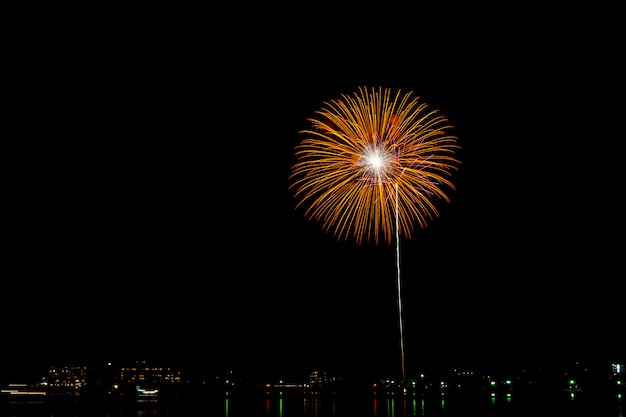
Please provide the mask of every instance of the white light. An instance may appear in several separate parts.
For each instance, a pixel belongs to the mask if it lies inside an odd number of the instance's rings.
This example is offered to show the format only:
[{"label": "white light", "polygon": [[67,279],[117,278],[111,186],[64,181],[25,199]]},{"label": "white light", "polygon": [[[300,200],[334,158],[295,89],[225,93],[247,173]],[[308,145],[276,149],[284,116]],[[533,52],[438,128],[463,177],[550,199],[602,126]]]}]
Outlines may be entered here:
[{"label": "white light", "polygon": [[368,160],[370,164],[371,165],[376,169],[380,168],[383,164],[384,162],[382,158],[379,155],[375,154],[373,155],[368,157]]}]

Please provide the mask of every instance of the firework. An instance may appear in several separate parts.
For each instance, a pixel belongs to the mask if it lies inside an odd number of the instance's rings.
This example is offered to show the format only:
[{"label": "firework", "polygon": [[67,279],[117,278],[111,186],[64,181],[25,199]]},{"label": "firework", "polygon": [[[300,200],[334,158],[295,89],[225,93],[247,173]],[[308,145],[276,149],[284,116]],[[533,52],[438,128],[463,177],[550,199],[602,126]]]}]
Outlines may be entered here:
[{"label": "firework", "polygon": [[391,243],[394,234],[410,239],[416,227],[425,228],[429,221],[439,216],[434,199],[450,201],[447,191],[456,189],[451,180],[453,172],[461,165],[455,155],[459,148],[456,136],[451,133],[453,126],[438,110],[430,108],[411,92],[394,91],[387,87],[371,88],[360,87],[350,95],[342,94],[341,98],[327,102],[308,119],[309,127],[298,132],[305,137],[295,149],[297,160],[292,168],[289,185],[298,201],[296,208],[305,207],[306,218],[321,222],[323,229],[334,234],[339,241],[353,237],[358,244],[367,241]]}]

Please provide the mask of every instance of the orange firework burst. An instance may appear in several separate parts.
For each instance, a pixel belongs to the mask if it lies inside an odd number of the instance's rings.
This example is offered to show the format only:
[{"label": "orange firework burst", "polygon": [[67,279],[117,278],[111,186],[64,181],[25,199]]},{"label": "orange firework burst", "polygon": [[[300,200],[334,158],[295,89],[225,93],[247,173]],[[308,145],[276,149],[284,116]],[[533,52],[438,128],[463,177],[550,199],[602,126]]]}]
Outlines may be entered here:
[{"label": "orange firework burst", "polygon": [[410,239],[417,223],[421,229],[427,227],[428,221],[440,215],[431,199],[436,198],[451,201],[443,188],[455,190],[450,174],[461,164],[455,155],[459,148],[456,136],[450,133],[453,127],[446,118],[411,94],[382,87],[367,89],[360,86],[357,92],[326,103],[315,113],[317,117],[307,119],[311,127],[299,132],[305,137],[295,149],[297,161],[292,167],[290,189],[295,189],[295,197],[300,200],[296,207],[307,206],[305,214],[309,219],[321,222],[326,232],[331,232],[339,239],[347,240],[351,235],[359,245],[365,240],[391,243],[394,232]]}]

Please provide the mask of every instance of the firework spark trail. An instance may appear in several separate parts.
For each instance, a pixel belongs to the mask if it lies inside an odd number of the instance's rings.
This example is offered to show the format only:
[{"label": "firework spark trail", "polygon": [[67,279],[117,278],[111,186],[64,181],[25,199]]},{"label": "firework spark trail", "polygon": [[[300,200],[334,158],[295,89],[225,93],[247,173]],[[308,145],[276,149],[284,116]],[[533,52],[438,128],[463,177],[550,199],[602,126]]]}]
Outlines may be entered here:
[{"label": "firework spark trail", "polygon": [[398,223],[398,199],[397,195],[398,191],[398,184],[395,185],[396,197],[396,214],[395,218],[396,222],[396,264],[397,286],[398,305],[399,321],[400,344],[401,356],[402,382],[405,383],[406,381],[405,352],[404,335],[404,329],[402,308],[401,285],[400,251],[400,240],[398,232],[399,228]]}]

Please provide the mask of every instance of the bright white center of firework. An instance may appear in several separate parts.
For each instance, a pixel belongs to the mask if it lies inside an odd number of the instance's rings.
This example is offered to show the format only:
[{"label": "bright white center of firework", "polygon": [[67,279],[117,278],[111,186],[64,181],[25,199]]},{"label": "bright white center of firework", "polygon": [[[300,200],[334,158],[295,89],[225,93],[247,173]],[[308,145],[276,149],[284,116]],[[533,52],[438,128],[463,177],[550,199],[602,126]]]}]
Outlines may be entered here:
[{"label": "bright white center of firework", "polygon": [[384,160],[377,154],[373,154],[368,156],[368,161],[371,166],[375,169],[377,169],[381,168],[384,164]]}]

